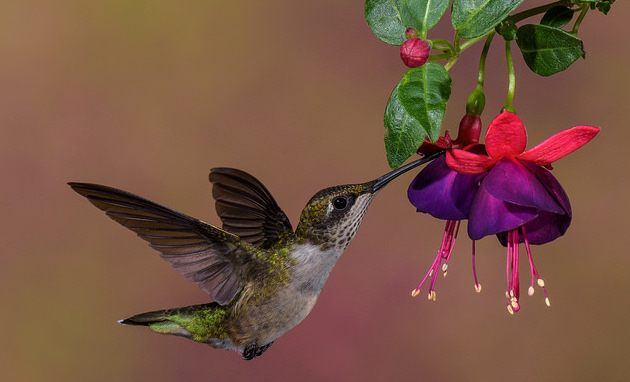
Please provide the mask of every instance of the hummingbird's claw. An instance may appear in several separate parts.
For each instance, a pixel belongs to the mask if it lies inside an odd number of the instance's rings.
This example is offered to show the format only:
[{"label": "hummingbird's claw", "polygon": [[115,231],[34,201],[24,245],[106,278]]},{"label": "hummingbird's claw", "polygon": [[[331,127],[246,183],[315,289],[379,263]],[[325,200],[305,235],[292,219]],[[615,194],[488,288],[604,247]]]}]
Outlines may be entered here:
[{"label": "hummingbird's claw", "polygon": [[242,354],[244,360],[250,360],[263,354],[273,343],[273,340],[272,342],[260,347],[258,347],[255,343],[250,345],[245,348]]}]

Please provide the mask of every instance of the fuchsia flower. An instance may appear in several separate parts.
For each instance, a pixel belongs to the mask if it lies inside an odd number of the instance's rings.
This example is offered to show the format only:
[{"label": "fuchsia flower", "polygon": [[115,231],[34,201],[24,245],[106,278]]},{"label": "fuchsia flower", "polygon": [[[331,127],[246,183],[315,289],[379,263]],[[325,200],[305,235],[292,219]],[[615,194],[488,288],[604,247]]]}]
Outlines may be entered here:
[{"label": "fuchsia flower", "polygon": [[[428,299],[435,300],[436,296],[434,289],[440,267],[445,276],[449,260],[453,250],[461,220],[468,218],[474,198],[484,174],[467,175],[456,172],[447,165],[445,156],[440,156],[427,165],[416,177],[409,186],[408,193],[408,198],[418,211],[428,213],[434,217],[447,221],[441,246],[432,265],[422,281],[412,292],[413,297],[418,295],[421,287],[430,276],[431,282],[428,294]],[[458,148],[472,152],[485,153],[483,146],[478,144],[481,128],[481,121],[478,115],[466,114],[460,123],[458,137],[455,141],[451,140],[448,131],[434,144],[426,140],[417,152],[421,154],[429,155],[444,149],[450,150],[454,148]],[[473,271],[476,289],[480,291],[481,287],[477,280],[476,274],[474,270],[474,240],[473,243]]]},{"label": "fuchsia flower", "polygon": [[478,240],[485,236],[495,234],[503,245],[507,247],[507,286],[508,312],[513,313],[519,310],[519,282],[518,273],[519,243],[525,243],[531,271],[531,283],[528,294],[533,295],[534,280],[543,288],[548,306],[549,301],[542,281],[533,263],[529,244],[542,244],[552,241],[564,234],[570,225],[572,215],[568,197],[559,183],[544,166],[550,168],[551,163],[576,150],[594,137],[601,129],[590,126],[577,126],[554,135],[539,145],[525,151],[527,136],[524,125],[516,114],[505,111],[492,121],[486,134],[485,143],[486,155],[454,147],[446,152],[446,162],[449,167],[461,174],[474,175],[485,175],[476,192],[468,216],[468,234],[472,240]]},{"label": "fuchsia flower", "polygon": [[485,236],[494,234],[507,249],[507,288],[506,295],[508,312],[513,313],[519,310],[519,279],[518,275],[519,243],[525,243],[531,274],[531,284],[528,291],[529,295],[534,294],[534,281],[544,290],[545,302],[549,305],[544,283],[534,265],[529,244],[543,244],[554,240],[565,233],[571,222],[571,207],[566,193],[550,172],[543,167],[551,168],[551,163],[574,151],[589,141],[599,132],[599,128],[588,126],[577,126],[557,134],[535,147],[525,151],[527,136],[525,128],[517,114],[505,111],[493,120],[488,129],[485,140],[486,146],[478,144],[481,122],[478,116],[467,114],[461,122],[458,138],[453,142],[447,133],[434,144],[426,141],[417,152],[428,155],[446,148],[446,155],[436,159],[422,170],[410,185],[408,192],[409,200],[418,210],[447,221],[441,247],[429,271],[412,295],[417,295],[424,282],[431,276],[428,298],[432,300],[436,297],[434,289],[437,274],[441,268],[445,276],[461,220],[468,219],[468,234],[473,241],[473,271],[476,291],[482,290],[476,276],[474,242]]}]

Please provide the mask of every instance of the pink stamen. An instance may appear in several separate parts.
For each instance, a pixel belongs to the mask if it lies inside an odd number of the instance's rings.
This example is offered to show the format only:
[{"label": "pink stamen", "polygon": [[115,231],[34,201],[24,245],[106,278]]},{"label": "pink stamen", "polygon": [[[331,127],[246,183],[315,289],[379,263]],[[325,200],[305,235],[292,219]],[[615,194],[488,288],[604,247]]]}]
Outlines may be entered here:
[{"label": "pink stamen", "polygon": [[512,314],[516,312],[520,309],[519,301],[519,281],[518,272],[519,250],[519,233],[518,228],[508,231],[507,260],[506,268],[507,288],[506,294],[507,302],[507,309]]},{"label": "pink stamen", "polygon": [[[446,269],[454,248],[460,224],[460,223],[459,219],[458,221],[450,221],[452,227],[454,226],[454,232],[449,239],[450,239],[447,244],[448,252],[446,257],[445,258],[445,263],[443,269],[444,273],[446,273]],[[453,230],[453,228],[452,229],[451,227],[451,233]]]},{"label": "pink stamen", "polygon": [[533,259],[531,253],[529,241],[528,241],[525,227],[523,226],[521,227],[524,241],[526,247],[528,258],[530,266],[531,278],[531,283],[528,292],[530,296],[534,294],[534,280],[542,288],[545,296],[545,303],[549,306],[550,304],[547,292],[545,286],[544,282],[540,276],[534,264]]},{"label": "pink stamen", "polygon": [[[435,300],[435,294],[434,290],[437,279],[437,274],[441,268],[443,273],[445,277],[447,273],[448,263],[452,254],[460,225],[460,221],[452,220],[447,220],[443,238],[441,246],[434,261],[433,262],[428,272],[420,283],[412,292],[412,296],[417,296],[422,286],[429,277],[431,277],[431,281],[429,289],[428,298],[431,300]],[[444,265],[441,267],[442,261],[445,260]]]},{"label": "pink stamen", "polygon": [[546,290],[544,282],[540,276],[534,264],[531,252],[530,244],[527,237],[527,232],[524,225],[515,229],[508,231],[507,236],[508,240],[507,251],[507,260],[506,273],[508,288],[506,295],[508,307],[508,311],[512,314],[516,312],[520,309],[519,300],[519,281],[518,272],[519,250],[519,232],[522,233],[526,249],[530,267],[531,279],[531,283],[528,292],[530,296],[534,294],[534,281],[543,289],[545,297],[545,303],[550,306],[549,299]]},{"label": "pink stamen", "polygon": [[476,272],[475,259],[475,240],[472,240],[472,267],[475,284],[475,289],[477,293],[481,292],[481,285],[478,281],[478,280]]}]

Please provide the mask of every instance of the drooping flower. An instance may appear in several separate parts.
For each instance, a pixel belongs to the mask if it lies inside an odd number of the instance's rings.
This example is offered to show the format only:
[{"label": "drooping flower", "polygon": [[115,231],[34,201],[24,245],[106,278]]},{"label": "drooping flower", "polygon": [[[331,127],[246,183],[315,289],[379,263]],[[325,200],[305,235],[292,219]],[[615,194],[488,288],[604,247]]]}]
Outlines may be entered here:
[{"label": "drooping flower", "polygon": [[[421,287],[430,276],[432,278],[427,297],[432,300],[436,299],[435,289],[436,277],[440,270],[446,275],[449,260],[453,250],[461,220],[467,219],[470,213],[472,203],[484,174],[467,175],[459,173],[448,167],[445,155],[435,159],[422,170],[411,183],[408,190],[408,198],[418,211],[427,213],[439,219],[446,220],[444,234],[441,246],[432,265],[422,281],[412,292],[413,297],[418,295]],[[419,154],[429,155],[441,150],[457,148],[485,154],[483,146],[478,144],[481,128],[481,121],[478,115],[467,114],[460,123],[458,136],[457,140],[452,141],[448,132],[435,143],[425,141],[418,151]],[[474,271],[474,241],[473,244],[473,269],[476,290],[480,291],[481,287]]]},{"label": "drooping flower", "polygon": [[507,247],[507,289],[506,293],[508,312],[513,313],[519,310],[519,282],[518,271],[519,243],[525,243],[531,271],[531,283],[528,293],[533,294],[535,282],[544,289],[546,303],[549,303],[544,283],[534,265],[529,244],[544,244],[562,236],[569,227],[572,215],[568,197],[562,187],[545,167],[550,168],[551,163],[576,150],[594,137],[601,129],[590,126],[577,126],[554,135],[539,145],[525,151],[528,138],[523,123],[516,114],[504,110],[489,126],[485,139],[486,154],[456,148],[446,151],[446,162],[449,167],[461,174],[476,175],[486,174],[481,182],[473,200],[468,217],[468,234],[473,241],[488,235],[497,235],[501,244]]}]

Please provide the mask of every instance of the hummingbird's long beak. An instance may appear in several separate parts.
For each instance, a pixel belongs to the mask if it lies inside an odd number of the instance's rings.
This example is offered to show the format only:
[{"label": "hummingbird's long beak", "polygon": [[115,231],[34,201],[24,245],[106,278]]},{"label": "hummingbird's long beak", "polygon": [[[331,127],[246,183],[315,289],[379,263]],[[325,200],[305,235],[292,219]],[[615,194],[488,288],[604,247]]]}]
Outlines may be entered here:
[{"label": "hummingbird's long beak", "polygon": [[381,189],[391,181],[400,175],[423,164],[427,163],[431,161],[439,156],[444,153],[444,151],[440,151],[429,156],[419,159],[408,164],[400,167],[376,179],[373,184],[368,190],[372,193],[375,193]]}]

